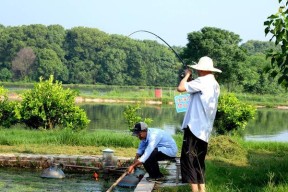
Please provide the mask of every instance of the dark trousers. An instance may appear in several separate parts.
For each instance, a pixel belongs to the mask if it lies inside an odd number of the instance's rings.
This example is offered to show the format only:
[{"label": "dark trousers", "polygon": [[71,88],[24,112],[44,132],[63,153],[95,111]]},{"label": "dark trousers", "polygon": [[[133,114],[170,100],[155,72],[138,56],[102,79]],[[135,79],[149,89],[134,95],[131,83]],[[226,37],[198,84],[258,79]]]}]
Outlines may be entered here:
[{"label": "dark trousers", "polygon": [[176,157],[172,157],[168,156],[161,152],[156,148],[151,154],[147,160],[143,163],[143,165],[145,169],[148,173],[150,178],[156,178],[163,177],[163,175],[160,171],[160,170],[159,166],[158,161],[166,160],[170,160],[175,158]]},{"label": "dark trousers", "polygon": [[205,142],[198,138],[190,131],[189,127],[188,127],[184,129],[184,134],[182,148],[180,161],[181,165],[181,169],[182,183],[203,184],[205,183],[205,157],[207,153],[208,143]]}]

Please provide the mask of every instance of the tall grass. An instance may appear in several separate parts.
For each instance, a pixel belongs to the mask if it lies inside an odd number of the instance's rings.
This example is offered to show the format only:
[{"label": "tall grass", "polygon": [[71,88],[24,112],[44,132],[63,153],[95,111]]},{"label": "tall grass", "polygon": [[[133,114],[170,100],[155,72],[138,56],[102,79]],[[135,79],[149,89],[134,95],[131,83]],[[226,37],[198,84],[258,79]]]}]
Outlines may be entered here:
[{"label": "tall grass", "polygon": [[83,146],[96,146],[119,147],[137,147],[139,142],[137,138],[131,136],[131,133],[122,131],[116,132],[114,131],[112,132],[108,130],[99,130],[92,132],[83,131],[79,132],[74,132],[69,129],[57,130],[29,130],[18,128],[12,128],[10,129],[0,129],[0,145],[8,145],[31,144],[38,144],[45,145],[43,144],[56,145]]}]

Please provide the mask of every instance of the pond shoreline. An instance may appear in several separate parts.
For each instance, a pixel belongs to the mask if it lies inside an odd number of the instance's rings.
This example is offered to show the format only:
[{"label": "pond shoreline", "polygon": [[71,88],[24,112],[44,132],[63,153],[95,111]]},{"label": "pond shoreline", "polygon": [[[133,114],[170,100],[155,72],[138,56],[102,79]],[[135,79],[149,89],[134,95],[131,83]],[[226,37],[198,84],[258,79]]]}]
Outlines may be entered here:
[{"label": "pond shoreline", "polygon": [[[75,99],[75,103],[81,104],[82,103],[131,103],[133,104],[140,103],[152,105],[161,105],[164,103],[158,98],[155,100],[151,99],[147,100],[132,100],[122,99],[118,99],[94,98],[90,98],[81,96],[77,96]],[[22,98],[17,94],[13,93],[8,95],[9,100],[20,101],[21,101]],[[274,108],[284,110],[288,110],[288,106],[283,105],[279,105],[272,108]],[[257,105],[256,108],[265,108],[268,106],[265,106]],[[171,102],[171,101],[166,104],[170,105],[174,105],[174,102]]]},{"label": "pond shoreline", "polygon": [[[90,98],[81,96],[77,96],[75,99],[75,103],[140,103],[156,105],[161,105],[163,104],[162,101],[161,102],[158,97],[157,100],[135,100],[119,99],[115,99],[97,98]],[[21,101],[22,99],[20,95],[13,93],[8,95],[8,99],[14,101]],[[173,105],[175,103],[173,102],[168,102],[169,105]]]}]

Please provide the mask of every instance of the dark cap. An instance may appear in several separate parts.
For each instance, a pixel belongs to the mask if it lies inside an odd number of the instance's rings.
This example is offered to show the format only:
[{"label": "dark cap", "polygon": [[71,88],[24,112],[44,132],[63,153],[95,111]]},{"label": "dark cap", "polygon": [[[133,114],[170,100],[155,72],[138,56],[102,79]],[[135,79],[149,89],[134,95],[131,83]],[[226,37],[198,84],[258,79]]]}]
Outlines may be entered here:
[{"label": "dark cap", "polygon": [[132,129],[132,134],[133,136],[137,136],[139,133],[139,132],[147,130],[148,128],[147,124],[143,122],[139,122],[135,124],[133,130]]}]

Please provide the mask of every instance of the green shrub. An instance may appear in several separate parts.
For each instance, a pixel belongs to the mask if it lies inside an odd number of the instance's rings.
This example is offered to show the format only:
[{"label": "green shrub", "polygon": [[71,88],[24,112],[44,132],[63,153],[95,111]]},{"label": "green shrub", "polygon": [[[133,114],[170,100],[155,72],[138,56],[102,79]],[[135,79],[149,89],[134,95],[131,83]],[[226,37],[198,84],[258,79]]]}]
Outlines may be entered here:
[{"label": "green shrub", "polygon": [[53,76],[50,76],[49,80],[44,81],[40,77],[40,82],[35,84],[33,89],[27,91],[22,95],[23,100],[17,108],[17,117],[30,128],[39,129],[39,128],[48,129],[52,129],[57,126],[61,128],[71,128],[74,130],[79,130],[87,128],[89,121],[85,112],[85,111],[78,106],[75,105],[76,92],[69,89],[63,89],[62,84],[57,81],[53,84]]},{"label": "green shrub", "polygon": [[8,91],[1,86],[0,87],[0,126],[2,126],[8,128],[13,125],[17,123],[17,119],[15,115],[15,111],[14,111],[16,104],[16,102],[9,102],[8,99],[7,93]]},{"label": "green shrub", "polygon": [[214,126],[216,128],[216,132],[219,134],[224,134],[228,132],[231,132],[236,131],[241,129],[244,130],[249,120],[254,118],[255,113],[257,109],[253,106],[245,103],[238,100],[234,94],[228,93],[220,96],[218,105],[218,109],[216,115]]},{"label": "green shrub", "polygon": [[150,118],[142,118],[137,112],[141,109],[138,103],[137,105],[136,105],[132,106],[130,105],[126,106],[126,107],[123,113],[125,119],[130,131],[131,131],[136,123],[141,121],[147,123],[149,127],[149,122],[150,124],[153,120]]}]

